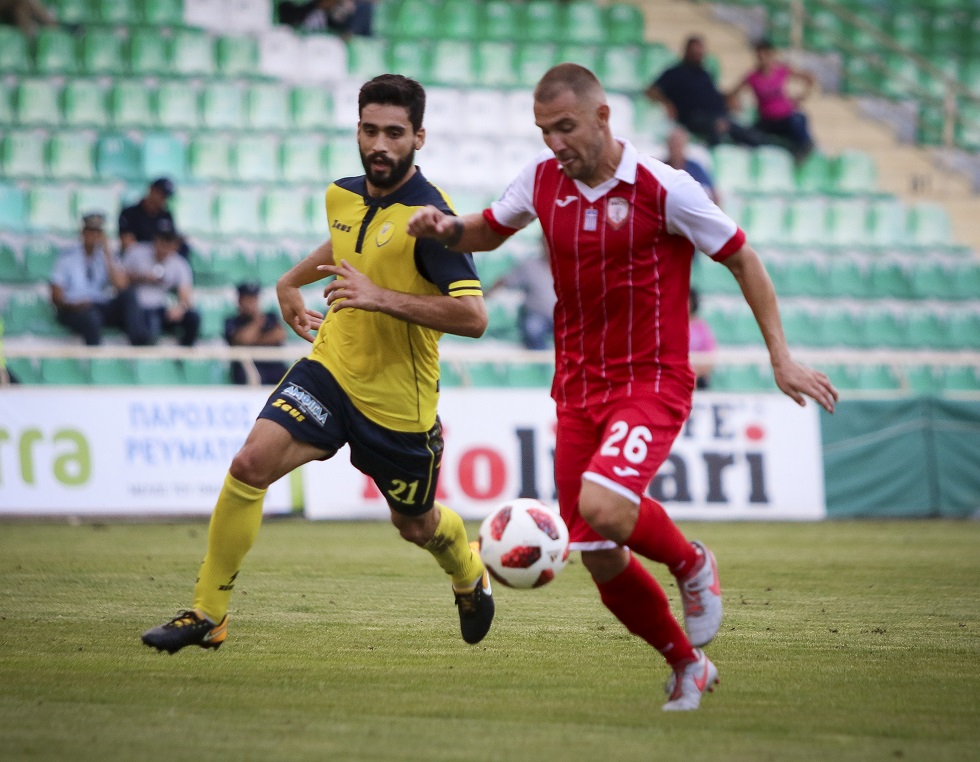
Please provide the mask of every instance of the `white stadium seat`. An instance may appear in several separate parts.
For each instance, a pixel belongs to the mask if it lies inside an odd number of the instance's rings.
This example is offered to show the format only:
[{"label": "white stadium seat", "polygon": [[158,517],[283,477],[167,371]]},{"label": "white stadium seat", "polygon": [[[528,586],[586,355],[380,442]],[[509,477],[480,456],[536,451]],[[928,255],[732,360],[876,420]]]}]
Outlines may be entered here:
[{"label": "white stadium seat", "polygon": [[347,49],[345,44],[339,37],[322,34],[314,34],[306,37],[302,42],[302,56],[303,62],[299,70],[294,74],[295,78],[316,82],[331,82],[343,80],[347,75]]}]

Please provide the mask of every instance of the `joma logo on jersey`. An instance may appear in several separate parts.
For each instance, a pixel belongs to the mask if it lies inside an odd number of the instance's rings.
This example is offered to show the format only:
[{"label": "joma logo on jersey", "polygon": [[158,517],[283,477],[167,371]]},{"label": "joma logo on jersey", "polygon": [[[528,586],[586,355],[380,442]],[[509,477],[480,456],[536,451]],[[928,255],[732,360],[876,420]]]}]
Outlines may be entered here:
[{"label": "joma logo on jersey", "polygon": [[[330,413],[319,401],[303,388],[295,384],[291,384],[283,390],[282,394],[291,398],[296,401],[297,406],[323,426]],[[282,405],[274,405],[280,407],[285,407]]]},{"label": "joma logo on jersey", "polygon": [[331,228],[339,230],[343,232],[351,232],[353,226],[341,223],[339,220],[334,220]]}]

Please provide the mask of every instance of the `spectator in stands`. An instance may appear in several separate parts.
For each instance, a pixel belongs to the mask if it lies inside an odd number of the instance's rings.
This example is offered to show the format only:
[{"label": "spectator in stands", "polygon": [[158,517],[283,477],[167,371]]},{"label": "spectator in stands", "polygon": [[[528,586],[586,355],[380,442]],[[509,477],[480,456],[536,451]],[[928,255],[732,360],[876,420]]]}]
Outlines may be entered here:
[{"label": "spectator in stands", "polygon": [[676,126],[669,134],[667,138],[667,155],[664,162],[674,168],[685,171],[702,186],[713,203],[719,204],[719,198],[710,175],[705,167],[688,156],[689,133],[682,126]]},{"label": "spectator in stands", "polygon": [[105,231],[105,214],[93,212],[83,215],[80,243],[60,256],[55,265],[50,280],[51,297],[58,322],[81,336],[87,346],[102,344],[103,327],[110,326],[122,329],[133,344],[146,344],[145,329],[135,295],[124,267],[109,245]]},{"label": "spectator in stands", "polygon": [[[200,324],[200,315],[192,306],[192,271],[187,261],[179,255],[180,237],[175,230],[162,230],[157,232],[152,244],[134,244],[124,253],[124,265],[131,281],[135,286],[137,299],[146,327],[146,344],[156,344],[162,332],[179,333],[178,342],[184,346],[192,346],[197,340]],[[175,295],[175,300],[171,301],[171,294]]]},{"label": "spectator in stands", "polygon": [[518,314],[518,321],[522,342],[525,348],[535,350],[545,349],[549,346],[554,327],[554,308],[557,300],[547,247],[543,241],[540,255],[524,259],[502,277],[495,282],[487,292],[488,296],[503,287],[523,291],[524,299]]},{"label": "spectator in stands", "polygon": [[[150,183],[146,194],[139,202],[122,210],[119,219],[119,232],[122,249],[124,253],[133,243],[152,243],[158,232],[171,232],[176,230],[175,221],[168,207],[168,201],[173,195],[175,191],[174,183],[169,178],[161,177]],[[190,254],[190,249],[186,240],[180,236],[178,252],[187,259]]]},{"label": "spectator in stands", "polygon": [[688,129],[691,133],[712,146],[725,142],[754,146],[760,145],[766,142],[765,136],[753,129],[742,126],[733,120],[725,97],[716,87],[709,72],[704,68],[705,44],[700,36],[691,36],[686,41],[682,60],[662,73],[646,90],[646,96],[652,101],[662,103],[671,117]]},{"label": "spectator in stands", "polygon": [[[779,60],[778,53],[769,40],[763,39],[755,44],[756,68],[745,77],[729,96],[730,102],[737,102],[738,97],[745,88],[750,88],[756,97],[758,117],[754,126],[756,130],[785,143],[799,162],[813,150],[814,144],[809,131],[807,117],[799,109],[799,104],[811,93],[815,83],[815,77],[809,72],[797,69]],[[801,81],[804,86],[803,92],[794,98],[787,93],[787,83],[793,79]]]},{"label": "spectator in stands", "polygon": [[[711,353],[716,349],[717,345],[716,339],[710,326],[705,320],[698,316],[699,304],[699,293],[692,287],[689,293],[689,352]],[[696,375],[696,389],[707,389],[710,384],[710,377],[713,367],[711,360],[692,363],[692,367]]]},{"label": "spectator in stands", "polygon": [[[259,295],[261,289],[259,283],[245,282],[237,285],[238,299],[238,312],[226,320],[224,328],[224,337],[230,346],[281,346],[285,341],[286,333],[278,313],[272,310],[263,312],[260,306]],[[278,361],[256,361],[248,363],[254,368],[248,368],[240,362],[236,361],[232,363],[232,379],[235,384],[250,384],[250,370],[254,369],[255,382],[265,385],[277,385],[287,371],[286,363]]]},{"label": "spectator in stands", "polygon": [[35,38],[39,26],[53,26],[57,24],[57,19],[39,0],[0,0],[0,23],[17,26],[26,37]]},{"label": "spectator in stands", "polygon": [[330,31],[347,39],[352,35],[370,36],[373,10],[373,3],[368,0],[311,0],[307,2],[292,2],[285,0],[278,4],[278,16],[279,22],[304,31]]}]

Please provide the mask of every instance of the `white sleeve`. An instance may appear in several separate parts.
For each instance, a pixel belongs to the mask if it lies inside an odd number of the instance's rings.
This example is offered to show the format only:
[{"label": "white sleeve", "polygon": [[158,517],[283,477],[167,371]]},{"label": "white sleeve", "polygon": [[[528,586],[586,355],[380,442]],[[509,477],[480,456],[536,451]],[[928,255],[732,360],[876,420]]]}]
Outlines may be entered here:
[{"label": "white sleeve", "polygon": [[693,243],[697,249],[714,258],[721,258],[734,252],[733,246],[741,247],[744,237],[737,224],[709,199],[702,186],[685,172],[677,172],[668,188],[666,203],[667,232],[685,237]]},{"label": "white sleeve", "polygon": [[524,228],[536,219],[537,215],[533,205],[533,198],[536,174],[541,162],[552,155],[549,151],[545,151],[526,165],[498,199],[491,204],[490,211],[494,222],[503,228],[515,231]]}]

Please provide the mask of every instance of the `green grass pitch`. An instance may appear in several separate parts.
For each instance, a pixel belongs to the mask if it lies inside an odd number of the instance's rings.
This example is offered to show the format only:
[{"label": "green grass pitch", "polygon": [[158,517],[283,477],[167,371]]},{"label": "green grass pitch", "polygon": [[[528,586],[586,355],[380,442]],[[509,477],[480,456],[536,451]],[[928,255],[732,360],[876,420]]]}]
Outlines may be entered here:
[{"label": "green grass pitch", "polygon": [[665,667],[658,655],[627,633],[602,607],[581,563],[571,563],[550,587],[528,592],[496,588],[497,621],[486,641],[472,648],[462,642],[447,580],[427,554],[403,542],[388,524],[268,521],[247,560],[234,597],[229,639],[217,653],[193,648],[170,657],[140,645],[139,633],[186,606],[205,541],[205,523],[68,525],[13,522],[0,524],[0,757],[4,760],[478,760],[712,760],[980,760],[980,522],[832,522],[816,524],[703,524],[683,526],[688,535],[705,540],[718,556],[727,605],[722,631],[707,651],[720,669],[721,684],[696,713],[663,714]]}]

